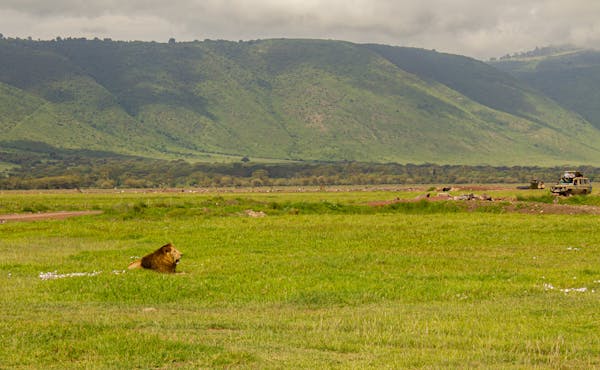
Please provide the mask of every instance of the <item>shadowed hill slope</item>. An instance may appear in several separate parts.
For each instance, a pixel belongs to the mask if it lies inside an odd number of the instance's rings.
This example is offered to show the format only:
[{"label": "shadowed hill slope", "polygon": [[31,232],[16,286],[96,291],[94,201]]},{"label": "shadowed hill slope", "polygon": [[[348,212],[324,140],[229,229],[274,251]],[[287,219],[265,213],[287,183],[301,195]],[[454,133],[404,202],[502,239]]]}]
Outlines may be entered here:
[{"label": "shadowed hill slope", "polygon": [[600,83],[600,51],[573,48],[571,49],[560,49],[540,55],[528,57],[518,57],[501,60],[489,63],[495,67],[508,73],[539,90],[559,103],[564,107],[579,114],[596,127],[600,129],[600,91],[598,87]]}]

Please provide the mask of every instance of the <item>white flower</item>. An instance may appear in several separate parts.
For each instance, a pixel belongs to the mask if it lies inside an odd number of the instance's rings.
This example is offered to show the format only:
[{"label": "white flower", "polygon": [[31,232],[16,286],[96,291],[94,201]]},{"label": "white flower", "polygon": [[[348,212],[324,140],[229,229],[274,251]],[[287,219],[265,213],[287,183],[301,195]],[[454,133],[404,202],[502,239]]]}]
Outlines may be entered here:
[{"label": "white flower", "polygon": [[58,274],[57,271],[53,271],[55,272],[41,272],[40,271],[39,278],[43,280],[47,280],[60,279],[70,277],[93,276],[95,276],[101,273],[103,271],[85,272],[78,272],[62,274]]},{"label": "white flower", "polygon": [[561,289],[560,291],[565,293],[574,292],[585,292],[589,289],[586,287],[582,287],[580,288],[571,288]]}]

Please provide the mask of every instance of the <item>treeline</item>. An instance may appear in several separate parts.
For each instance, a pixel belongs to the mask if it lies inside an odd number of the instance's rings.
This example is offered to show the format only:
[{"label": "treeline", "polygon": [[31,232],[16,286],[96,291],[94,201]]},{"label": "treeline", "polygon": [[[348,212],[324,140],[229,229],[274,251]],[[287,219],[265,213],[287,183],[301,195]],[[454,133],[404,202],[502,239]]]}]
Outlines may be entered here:
[{"label": "treeline", "polygon": [[[501,60],[507,60],[513,58],[531,58],[535,57],[555,55],[561,53],[569,51],[577,50],[578,48],[572,45],[564,45],[560,46],[536,47],[532,50],[521,52],[516,52],[512,54],[507,54],[499,58]],[[490,61],[496,61],[496,58],[490,58]]]},{"label": "treeline", "polygon": [[[353,162],[319,163],[256,164],[242,162],[225,164],[189,163],[182,160],[169,161],[134,158],[76,158],[69,159],[21,161],[20,167],[0,172],[0,189],[64,189],[87,188],[154,188],[177,187],[250,187],[273,186],[316,186],[339,185],[411,184],[526,183],[535,177],[549,184],[555,182],[566,168],[558,167],[551,168],[514,166],[510,167],[446,165],[424,164],[386,164]],[[588,167],[572,167],[593,179],[600,174],[600,168]]]}]

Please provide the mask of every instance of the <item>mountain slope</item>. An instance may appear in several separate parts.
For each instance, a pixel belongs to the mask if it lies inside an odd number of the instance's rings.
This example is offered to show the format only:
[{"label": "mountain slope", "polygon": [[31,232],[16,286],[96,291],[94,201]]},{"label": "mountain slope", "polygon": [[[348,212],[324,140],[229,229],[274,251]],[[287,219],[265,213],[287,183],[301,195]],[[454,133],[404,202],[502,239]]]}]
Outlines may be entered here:
[{"label": "mountain slope", "polygon": [[600,163],[600,152],[594,145],[600,138],[600,132],[582,118],[566,110],[503,72],[469,58],[414,49],[318,40],[267,40],[247,42],[210,41],[169,44],[74,39],[44,42],[21,40],[0,40],[0,148],[31,142],[32,149],[41,142],[59,149],[85,149],[151,157],[215,160],[223,156],[261,158],[276,160],[347,160],[393,162],[508,165],[523,164]]},{"label": "mountain slope", "polygon": [[572,48],[566,50],[560,49],[553,53],[547,53],[530,57],[515,57],[489,63],[499,69],[508,72],[517,78],[529,84],[561,104],[564,107],[578,113],[600,130],[600,91],[598,87],[600,83],[600,51]]}]

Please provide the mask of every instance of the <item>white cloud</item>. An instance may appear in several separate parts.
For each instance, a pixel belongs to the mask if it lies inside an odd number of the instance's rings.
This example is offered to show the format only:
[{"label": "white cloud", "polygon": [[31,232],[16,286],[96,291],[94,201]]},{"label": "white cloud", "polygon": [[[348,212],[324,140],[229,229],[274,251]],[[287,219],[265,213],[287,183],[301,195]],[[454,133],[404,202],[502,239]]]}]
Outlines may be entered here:
[{"label": "white cloud", "polygon": [[188,40],[209,38],[229,40],[283,37],[330,38],[359,42],[371,42],[421,47],[485,58],[552,44],[574,43],[590,47],[600,47],[600,2],[593,0],[506,0],[501,2],[484,0],[327,0],[159,0],[86,0],[3,0],[0,4],[0,30],[5,36],[47,39],[57,37],[110,37],[114,39],[167,41],[170,36],[180,40]]}]

